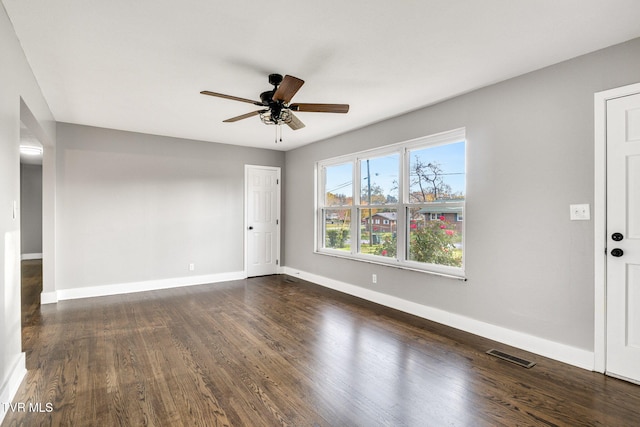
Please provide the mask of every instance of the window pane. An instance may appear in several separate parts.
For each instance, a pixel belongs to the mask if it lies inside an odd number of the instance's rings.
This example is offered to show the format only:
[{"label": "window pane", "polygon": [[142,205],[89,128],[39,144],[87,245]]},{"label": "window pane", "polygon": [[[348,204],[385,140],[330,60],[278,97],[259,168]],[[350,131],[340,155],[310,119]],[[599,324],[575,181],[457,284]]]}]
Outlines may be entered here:
[{"label": "window pane", "polygon": [[325,206],[347,206],[352,204],[353,198],[353,174],[352,176],[353,166],[352,162],[338,165],[325,167],[325,183],[324,187],[325,191]]},{"label": "window pane", "polygon": [[360,245],[359,252],[365,254],[376,255],[393,258],[396,257],[397,249],[396,245],[397,239],[397,209],[364,208],[360,210]]},{"label": "window pane", "polygon": [[463,252],[463,221],[457,221],[458,212],[462,218],[462,206],[443,208],[441,204],[433,207],[425,205],[408,209],[409,238],[408,243],[407,258],[412,261],[434,264],[461,267]]},{"label": "window pane", "polygon": [[324,223],[324,247],[327,248],[343,250],[349,252],[351,247],[350,229],[351,221],[351,209],[326,209],[324,212],[325,225]]},{"label": "window pane", "polygon": [[457,199],[464,199],[466,191],[465,186],[465,141],[409,151],[409,203],[418,203]]},{"label": "window pane", "polygon": [[360,204],[367,205],[396,204],[398,200],[399,154],[395,153],[387,156],[368,159],[360,161],[361,181],[361,199]]}]

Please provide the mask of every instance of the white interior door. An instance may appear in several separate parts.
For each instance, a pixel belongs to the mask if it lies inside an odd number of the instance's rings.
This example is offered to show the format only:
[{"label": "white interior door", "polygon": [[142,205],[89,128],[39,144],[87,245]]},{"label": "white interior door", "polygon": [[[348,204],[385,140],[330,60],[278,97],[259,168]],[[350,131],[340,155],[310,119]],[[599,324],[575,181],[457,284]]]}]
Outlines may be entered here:
[{"label": "white interior door", "polygon": [[247,277],[277,274],[279,262],[280,208],[280,168],[246,165],[245,178],[246,185],[245,194],[246,218],[245,222],[246,228],[246,249],[245,256]]},{"label": "white interior door", "polygon": [[606,363],[606,370],[608,374],[640,383],[640,93],[607,101],[607,266],[606,295],[607,299]]}]

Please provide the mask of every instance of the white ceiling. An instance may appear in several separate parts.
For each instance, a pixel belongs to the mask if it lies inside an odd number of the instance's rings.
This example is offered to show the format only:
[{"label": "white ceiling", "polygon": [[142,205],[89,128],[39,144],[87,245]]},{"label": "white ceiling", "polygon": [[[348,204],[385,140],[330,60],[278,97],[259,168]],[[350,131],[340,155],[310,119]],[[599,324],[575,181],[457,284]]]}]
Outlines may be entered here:
[{"label": "white ceiling", "polygon": [[[207,141],[286,150],[380,121],[490,84],[640,36],[640,0],[408,0],[393,2],[378,0],[328,0],[312,2],[295,1],[129,0],[90,1],[86,0],[2,0],[43,93],[57,121]],[[350,103],[349,114],[296,113],[307,126],[297,132],[283,126],[283,143],[274,144],[275,130],[254,117],[234,123],[221,123],[225,119],[257,109],[249,104],[200,95],[202,89],[258,100],[260,92],[271,89],[266,76],[274,72],[296,76],[307,82],[293,99],[297,102]]]}]

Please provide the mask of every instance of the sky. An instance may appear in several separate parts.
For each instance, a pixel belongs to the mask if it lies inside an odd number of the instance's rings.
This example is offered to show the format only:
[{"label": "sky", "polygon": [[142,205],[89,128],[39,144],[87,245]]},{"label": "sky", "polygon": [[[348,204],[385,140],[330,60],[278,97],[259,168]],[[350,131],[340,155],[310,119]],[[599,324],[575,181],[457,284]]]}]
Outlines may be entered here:
[{"label": "sky", "polygon": [[[465,194],[465,141],[461,142],[429,147],[410,151],[411,165],[416,157],[426,163],[438,162],[444,173],[443,178],[446,184],[450,185],[453,192]],[[399,168],[399,154],[391,154],[386,156],[369,158],[369,174],[371,178],[372,185],[380,185],[384,190],[384,194],[391,194],[397,197],[397,190],[392,189],[398,185],[393,182],[398,180]],[[352,193],[352,163],[348,163],[327,167],[326,186],[327,191],[336,194],[344,194],[348,196]],[[361,188],[367,188],[367,162],[362,159],[361,170]]]}]

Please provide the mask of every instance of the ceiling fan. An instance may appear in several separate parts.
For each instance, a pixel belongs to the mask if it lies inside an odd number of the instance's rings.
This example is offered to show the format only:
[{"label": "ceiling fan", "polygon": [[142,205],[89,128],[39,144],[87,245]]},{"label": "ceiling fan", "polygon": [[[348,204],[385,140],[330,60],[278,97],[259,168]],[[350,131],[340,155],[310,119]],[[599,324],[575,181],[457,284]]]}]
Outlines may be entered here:
[{"label": "ceiling fan", "polygon": [[293,97],[303,85],[304,81],[298,78],[288,75],[283,76],[279,74],[269,74],[269,83],[273,85],[273,89],[261,93],[259,101],[208,91],[200,91],[201,94],[249,103],[262,107],[261,109],[225,120],[222,122],[234,122],[258,115],[264,124],[279,125],[285,124],[295,131],[306,126],[293,112],[313,112],[336,113],[347,113],[349,109],[349,104],[294,103],[289,103]]}]

